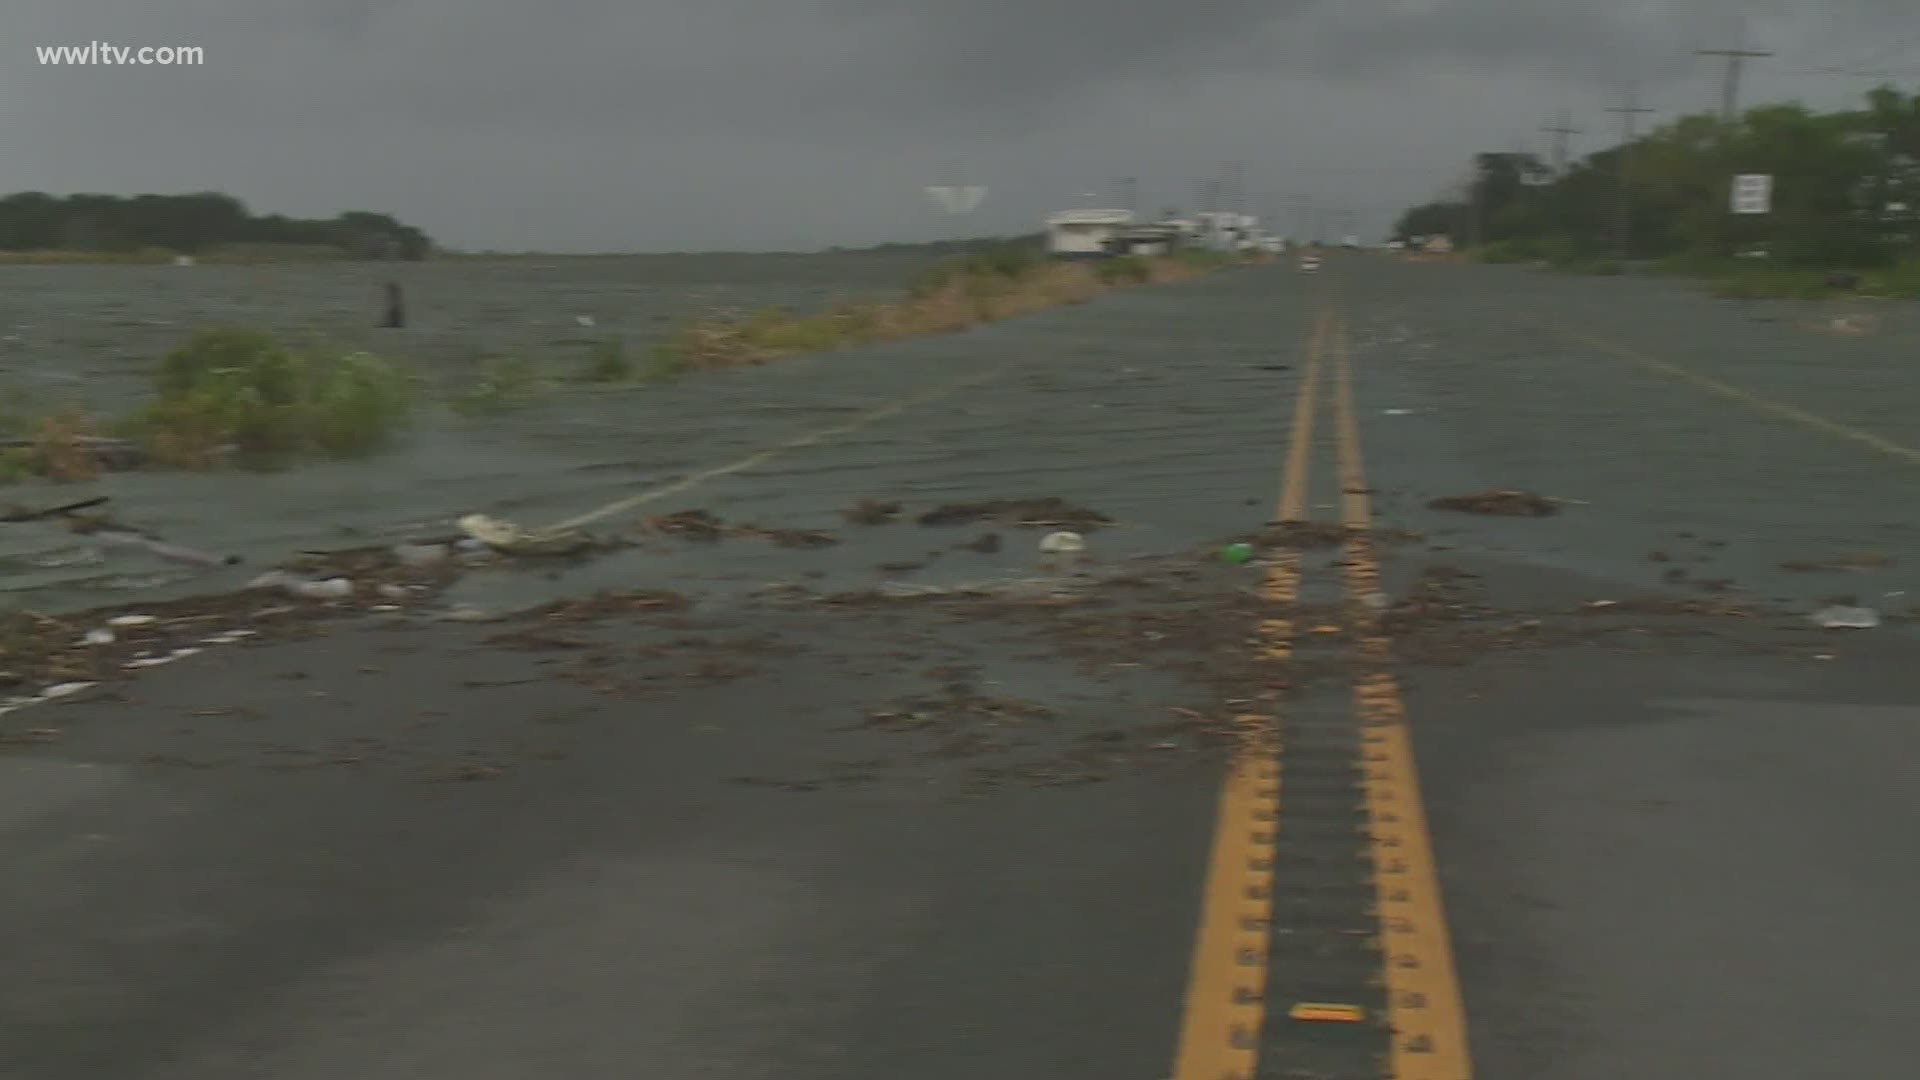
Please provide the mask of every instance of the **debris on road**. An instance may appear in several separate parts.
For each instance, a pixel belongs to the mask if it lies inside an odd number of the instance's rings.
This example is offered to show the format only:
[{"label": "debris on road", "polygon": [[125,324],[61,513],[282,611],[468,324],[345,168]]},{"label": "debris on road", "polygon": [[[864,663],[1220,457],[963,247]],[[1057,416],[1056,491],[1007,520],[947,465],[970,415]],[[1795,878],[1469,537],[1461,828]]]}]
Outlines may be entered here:
[{"label": "debris on road", "polygon": [[1828,629],[1871,629],[1879,626],[1881,622],[1879,614],[1871,608],[1853,606],[1835,605],[1818,610],[1812,614],[1811,619],[1818,626]]},{"label": "debris on road", "polygon": [[632,590],[619,592],[603,592],[586,597],[551,602],[520,612],[519,617],[550,622],[589,622],[620,614],[631,614],[643,612],[681,612],[692,607],[692,599],[682,594],[665,590]]},{"label": "debris on road", "polygon": [[842,511],[842,516],[851,523],[861,525],[878,525],[892,523],[902,511],[902,505],[898,502],[862,499],[853,507]]},{"label": "debris on road", "polygon": [[1046,535],[1039,543],[1039,550],[1045,554],[1070,554],[1084,552],[1086,548],[1085,540],[1079,533],[1068,531],[1057,531]]},{"label": "debris on road", "polygon": [[707,511],[699,509],[693,509],[647,519],[644,525],[648,530],[697,541],[716,541],[724,535],[726,527],[721,519]]},{"label": "debris on road", "polygon": [[334,577],[323,579],[308,579],[280,570],[273,570],[255,577],[247,586],[251,589],[275,589],[299,598],[321,600],[342,599],[350,597],[355,593],[353,580],[343,577]]},{"label": "debris on road", "polygon": [[1241,542],[1229,544],[1220,551],[1220,559],[1228,564],[1237,565],[1248,563],[1253,558],[1254,550],[1251,544]]},{"label": "debris on road", "polygon": [[985,533],[971,541],[956,545],[961,549],[988,554],[996,553],[1002,550],[1002,539],[998,533]]},{"label": "debris on road", "polygon": [[1263,548],[1305,549],[1338,547],[1351,537],[1351,533],[1345,526],[1337,523],[1306,521],[1273,522],[1260,532],[1238,538],[1233,542],[1246,544],[1256,550]]},{"label": "debris on road", "polygon": [[418,568],[436,565],[446,560],[451,552],[446,544],[398,544],[392,550],[393,555],[401,565],[413,568]]},{"label": "debris on road", "polygon": [[5,513],[0,513],[0,523],[22,523],[40,521],[50,518],[70,515],[105,504],[111,499],[106,496],[97,496],[82,501],[43,508],[28,508],[10,503]]},{"label": "debris on road", "polygon": [[754,526],[741,526],[729,531],[736,535],[765,539],[783,547],[794,548],[817,548],[840,544],[839,538],[832,533],[810,530],[765,528]]},{"label": "debris on road", "polygon": [[1779,564],[1781,569],[1799,573],[1838,571],[1843,572],[1860,572],[1887,568],[1894,564],[1890,558],[1877,552],[1865,552],[1828,561],[1790,560]]},{"label": "debris on road", "polygon": [[924,526],[940,526],[988,521],[1017,527],[1068,528],[1086,533],[1114,523],[1112,519],[1101,513],[1071,504],[1057,497],[1026,500],[996,500],[968,503],[945,504],[920,515],[917,522]]},{"label": "debris on road", "polygon": [[101,545],[137,548],[173,562],[206,567],[238,565],[242,560],[238,555],[223,556],[166,542],[145,534],[129,530],[117,529],[77,530]]},{"label": "debris on road", "polygon": [[237,556],[222,556],[170,543],[147,532],[121,524],[104,515],[80,512],[108,503],[110,497],[100,496],[77,502],[37,509],[13,506],[0,518],[0,522],[21,523],[63,519],[70,532],[87,538],[97,545],[138,548],[170,561],[202,566],[235,565],[242,560]]},{"label": "debris on road", "polygon": [[642,525],[647,530],[699,542],[715,542],[728,537],[742,537],[768,540],[783,547],[808,548],[831,546],[840,543],[839,538],[832,533],[809,530],[770,528],[753,525],[730,525],[716,515],[702,509],[693,509],[647,519]]},{"label": "debris on road", "polygon": [[567,530],[538,533],[527,532],[515,524],[475,513],[462,516],[456,524],[466,537],[498,552],[513,555],[573,555],[600,545],[577,531]]},{"label": "debris on road", "polygon": [[1536,517],[1552,516],[1559,512],[1558,500],[1525,491],[1509,489],[1496,489],[1481,492],[1433,499],[1428,504],[1429,509],[1493,516]]}]

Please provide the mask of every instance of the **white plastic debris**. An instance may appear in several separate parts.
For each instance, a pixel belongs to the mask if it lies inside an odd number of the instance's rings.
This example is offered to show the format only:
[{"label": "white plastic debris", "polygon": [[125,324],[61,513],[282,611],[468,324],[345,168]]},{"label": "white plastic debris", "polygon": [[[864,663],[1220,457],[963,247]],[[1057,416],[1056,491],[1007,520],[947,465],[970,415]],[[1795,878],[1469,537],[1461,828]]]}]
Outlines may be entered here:
[{"label": "white plastic debris", "polygon": [[1871,629],[1879,626],[1881,622],[1879,614],[1871,608],[1838,605],[1827,607],[1813,613],[1812,618],[1816,625],[1830,629]]},{"label": "white plastic debris", "polygon": [[[463,516],[457,523],[468,539],[457,545],[464,551],[488,552],[501,551],[516,554],[553,554],[577,549],[582,538],[571,528],[558,528],[529,533],[513,523],[476,513]],[[467,541],[476,542],[477,547],[468,548]]]},{"label": "white plastic debris", "polygon": [[298,582],[289,587],[288,591],[303,598],[312,599],[338,599],[350,597],[355,590],[351,580],[342,576],[323,580]]},{"label": "white plastic debris", "polygon": [[1383,415],[1392,416],[1404,416],[1413,414],[1414,410],[1403,408],[1391,408],[1383,410]]},{"label": "white plastic debris", "polygon": [[303,579],[278,570],[260,575],[247,584],[249,589],[278,589],[297,597],[308,599],[339,599],[349,597],[355,592],[350,578],[338,577],[317,581]]},{"label": "white plastic debris", "polygon": [[475,607],[463,606],[446,611],[441,617],[444,621],[472,623],[487,622],[499,619],[499,615]]},{"label": "white plastic debris", "polygon": [[111,630],[103,628],[88,630],[83,639],[84,643],[90,645],[102,645],[111,644],[117,639]]},{"label": "white plastic debris", "polygon": [[1085,540],[1080,534],[1068,531],[1060,531],[1049,534],[1042,538],[1039,547],[1041,552],[1047,554],[1066,554],[1082,552],[1086,549]]},{"label": "white plastic debris", "polygon": [[93,682],[69,682],[50,686],[42,691],[40,697],[44,700],[49,700],[67,697],[97,685]]},{"label": "white plastic debris", "polygon": [[457,523],[458,527],[470,538],[492,548],[510,548],[522,539],[522,531],[511,523],[482,514],[475,513],[462,516]]},{"label": "white plastic debris", "polygon": [[159,620],[153,615],[131,614],[112,617],[106,621],[108,626],[118,628],[125,628],[149,625]]},{"label": "white plastic debris", "polygon": [[590,328],[596,325],[594,317],[587,314],[579,314],[575,316],[576,324],[584,328]]}]

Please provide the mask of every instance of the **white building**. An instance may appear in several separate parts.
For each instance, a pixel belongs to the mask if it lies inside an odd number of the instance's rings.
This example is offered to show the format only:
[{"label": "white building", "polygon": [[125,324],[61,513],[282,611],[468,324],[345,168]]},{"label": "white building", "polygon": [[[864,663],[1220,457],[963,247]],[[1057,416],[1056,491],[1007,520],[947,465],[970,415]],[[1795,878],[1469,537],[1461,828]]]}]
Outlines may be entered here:
[{"label": "white building", "polygon": [[1105,209],[1074,209],[1053,214],[1046,221],[1048,251],[1055,256],[1066,258],[1086,258],[1107,256],[1112,253],[1123,229],[1133,224],[1135,215],[1129,210]]},{"label": "white building", "polygon": [[1127,225],[1116,233],[1115,250],[1123,254],[1139,256],[1163,256],[1171,254],[1182,246],[1184,239],[1181,229],[1174,223],[1156,223]]},{"label": "white building", "polygon": [[1259,248],[1262,234],[1257,217],[1233,212],[1207,211],[1195,215],[1200,243],[1211,250],[1226,252],[1249,251]]}]

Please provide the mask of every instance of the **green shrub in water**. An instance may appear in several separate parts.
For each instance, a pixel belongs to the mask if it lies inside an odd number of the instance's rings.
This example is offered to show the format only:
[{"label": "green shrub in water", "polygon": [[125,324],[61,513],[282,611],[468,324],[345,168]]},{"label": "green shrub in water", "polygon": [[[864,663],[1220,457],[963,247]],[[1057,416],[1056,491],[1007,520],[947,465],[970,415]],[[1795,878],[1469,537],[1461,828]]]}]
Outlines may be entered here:
[{"label": "green shrub in water", "polygon": [[230,444],[251,457],[282,458],[309,454],[346,455],[368,452],[386,443],[410,419],[412,394],[407,376],[390,362],[363,352],[324,356],[292,351],[268,334],[243,328],[202,331],[163,358],[156,374],[157,399],[122,427],[144,440],[158,461],[176,464],[206,464],[217,447]]},{"label": "green shrub in water", "polygon": [[625,382],[634,376],[634,367],[627,355],[623,341],[619,337],[595,344],[590,352],[585,375],[587,381],[601,383]]}]

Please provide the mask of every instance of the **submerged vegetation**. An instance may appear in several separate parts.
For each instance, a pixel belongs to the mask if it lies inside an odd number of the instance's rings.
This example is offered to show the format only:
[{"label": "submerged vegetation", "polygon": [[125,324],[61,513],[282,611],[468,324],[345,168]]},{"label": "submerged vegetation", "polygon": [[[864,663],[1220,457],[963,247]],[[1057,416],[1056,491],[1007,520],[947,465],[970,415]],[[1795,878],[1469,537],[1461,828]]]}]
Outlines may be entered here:
[{"label": "submerged vegetation", "polygon": [[[0,398],[0,484],[35,477],[59,481],[92,480],[109,460],[113,467],[213,468],[224,463],[277,469],[303,460],[356,456],[386,447],[410,425],[421,408],[420,380],[394,361],[360,351],[293,347],[255,328],[202,329],[161,358],[152,372],[151,397],[125,416],[101,418],[77,410],[39,411],[17,393]],[[786,356],[965,330],[973,326],[1088,300],[1106,290],[1196,277],[1236,262],[1233,256],[1199,252],[1076,263],[1057,262],[1025,243],[984,247],[935,267],[894,299],[838,303],[808,314],[782,308],[696,319],[636,355],[621,338],[571,342],[586,349],[566,360],[515,355],[479,360],[466,384],[434,395],[443,407],[462,417],[480,418],[541,404],[570,385],[582,391],[668,381],[691,369],[751,365]]]},{"label": "submerged vegetation", "polygon": [[489,360],[482,365],[479,378],[463,392],[452,399],[450,405],[455,412],[468,416],[488,415],[526,407],[543,399],[554,388],[554,381],[541,367],[525,357],[516,356]]},{"label": "submerged vegetation", "polygon": [[667,376],[681,369],[760,364],[786,356],[960,331],[977,325],[1086,301],[1106,289],[1190,278],[1232,262],[1230,257],[1201,252],[1169,257],[1127,257],[1088,264],[1059,262],[1026,245],[1007,245],[946,263],[930,271],[897,300],[838,304],[818,313],[804,314],[777,307],[746,314],[725,314],[700,319],[684,326],[657,350],[653,374]]},{"label": "submerged vegetation", "polygon": [[271,463],[301,457],[358,455],[381,447],[407,422],[412,408],[411,382],[399,366],[364,352],[329,355],[291,350],[263,332],[240,329],[204,330],[162,359],[155,376],[157,399],[118,425],[119,430],[140,442],[155,463],[202,468],[229,449],[245,457]]}]

